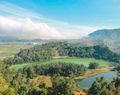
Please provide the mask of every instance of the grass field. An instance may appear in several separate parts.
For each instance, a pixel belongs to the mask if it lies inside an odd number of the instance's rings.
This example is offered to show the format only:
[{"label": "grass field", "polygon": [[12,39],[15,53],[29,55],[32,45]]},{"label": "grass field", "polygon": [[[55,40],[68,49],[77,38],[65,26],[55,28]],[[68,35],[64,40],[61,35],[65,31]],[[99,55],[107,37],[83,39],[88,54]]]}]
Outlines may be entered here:
[{"label": "grass field", "polygon": [[54,63],[52,64],[59,62],[66,62],[71,63],[82,64],[86,66],[88,66],[90,62],[94,62],[98,63],[101,67],[108,67],[110,63],[110,62],[102,60],[98,60],[93,58],[63,58],[59,59],[55,59],[48,61],[42,62],[38,62],[26,63],[22,64],[12,65],[11,68],[13,68],[17,69],[22,68],[26,66],[33,66],[37,64],[47,64]]},{"label": "grass field", "polygon": [[0,43],[0,59],[7,58],[5,57],[10,57],[17,53],[17,51],[18,53],[20,49],[23,49],[28,48],[33,46],[31,45],[30,45],[19,43]]}]

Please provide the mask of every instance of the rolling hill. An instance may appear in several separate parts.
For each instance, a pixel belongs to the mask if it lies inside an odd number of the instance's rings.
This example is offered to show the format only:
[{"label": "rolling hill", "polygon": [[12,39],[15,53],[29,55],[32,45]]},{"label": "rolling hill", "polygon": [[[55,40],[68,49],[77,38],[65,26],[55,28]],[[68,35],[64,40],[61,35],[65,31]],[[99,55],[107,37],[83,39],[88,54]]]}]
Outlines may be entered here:
[{"label": "rolling hill", "polygon": [[98,42],[103,42],[103,44],[107,45],[110,49],[116,51],[116,52],[120,52],[120,29],[101,29],[103,30],[98,30],[94,32],[89,34],[88,37],[89,39],[95,42],[95,41]]},{"label": "rolling hill", "polygon": [[72,43],[77,44],[78,46],[78,44],[82,46],[89,46],[100,45],[109,47],[109,49],[115,52],[120,54],[120,28],[118,29],[105,29],[97,30],[91,33],[86,36],[81,38],[82,39],[79,39],[72,41]]},{"label": "rolling hill", "polygon": [[107,42],[109,45],[109,43],[113,43],[117,45],[118,46],[120,46],[120,29],[104,29],[102,30],[98,30],[88,35],[90,39],[95,40],[102,40],[103,42]]}]

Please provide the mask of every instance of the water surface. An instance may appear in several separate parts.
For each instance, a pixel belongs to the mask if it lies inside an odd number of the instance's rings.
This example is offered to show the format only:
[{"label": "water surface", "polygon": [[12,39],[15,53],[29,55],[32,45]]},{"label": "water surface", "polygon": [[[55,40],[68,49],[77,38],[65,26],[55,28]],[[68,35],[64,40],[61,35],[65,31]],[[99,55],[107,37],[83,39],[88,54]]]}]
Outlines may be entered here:
[{"label": "water surface", "polygon": [[77,82],[76,80],[78,87],[85,88],[89,88],[96,79],[98,77],[105,77],[105,79],[109,82],[110,82],[114,79],[113,78],[117,77],[117,73],[115,72],[107,72],[103,73],[100,73],[96,75],[86,78],[82,80],[77,80]]}]

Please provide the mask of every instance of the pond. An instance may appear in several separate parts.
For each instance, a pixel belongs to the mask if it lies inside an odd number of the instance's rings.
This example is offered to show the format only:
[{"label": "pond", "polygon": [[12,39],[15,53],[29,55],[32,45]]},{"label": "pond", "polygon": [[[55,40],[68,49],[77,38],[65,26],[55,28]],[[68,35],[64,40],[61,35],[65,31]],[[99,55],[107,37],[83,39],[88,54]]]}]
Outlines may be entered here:
[{"label": "pond", "polygon": [[114,79],[113,78],[117,77],[117,73],[115,72],[106,72],[104,73],[100,73],[96,75],[86,78],[82,80],[78,80],[76,81],[78,86],[78,87],[83,88],[89,88],[96,79],[98,77],[105,77],[105,79],[109,82],[110,82]]}]

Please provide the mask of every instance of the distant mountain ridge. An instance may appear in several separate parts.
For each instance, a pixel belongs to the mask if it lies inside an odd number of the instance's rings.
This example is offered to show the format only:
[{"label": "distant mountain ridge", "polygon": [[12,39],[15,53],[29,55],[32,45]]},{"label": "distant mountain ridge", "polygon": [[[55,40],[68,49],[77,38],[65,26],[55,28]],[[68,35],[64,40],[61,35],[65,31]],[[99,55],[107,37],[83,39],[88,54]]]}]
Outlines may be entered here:
[{"label": "distant mountain ridge", "polygon": [[120,28],[117,29],[106,29],[98,30],[89,34],[88,36],[89,40],[100,42],[100,41],[104,43],[104,44],[108,46],[112,49],[115,50],[119,50],[120,53]]},{"label": "distant mountain ridge", "polygon": [[103,30],[98,30],[94,32],[89,34],[88,36],[93,39],[120,39],[120,29],[101,29]]},{"label": "distant mountain ridge", "polygon": [[0,36],[0,42],[12,42],[20,40],[19,39],[14,37],[2,36]]},{"label": "distant mountain ridge", "polygon": [[82,46],[83,44],[83,46],[86,45],[90,46],[95,45],[105,45],[109,47],[111,48],[109,49],[116,51],[120,53],[120,28],[116,29],[105,29],[97,30],[91,33],[86,37],[84,37],[81,39],[71,40],[73,39],[69,40],[61,40],[63,39],[59,40],[50,40],[34,39],[21,39],[13,37],[8,37],[6,36],[2,37],[4,36],[0,36],[0,42],[22,42],[37,43],[41,43],[53,41],[66,41],[71,43],[75,43]]},{"label": "distant mountain ridge", "polygon": [[40,42],[44,40],[38,39],[21,39],[13,37],[5,36],[0,36],[0,42]]},{"label": "distant mountain ridge", "polygon": [[120,29],[101,29],[103,30],[98,30],[94,32],[89,34],[88,37],[93,40],[102,40],[103,42],[114,43],[118,46],[120,45]]}]

